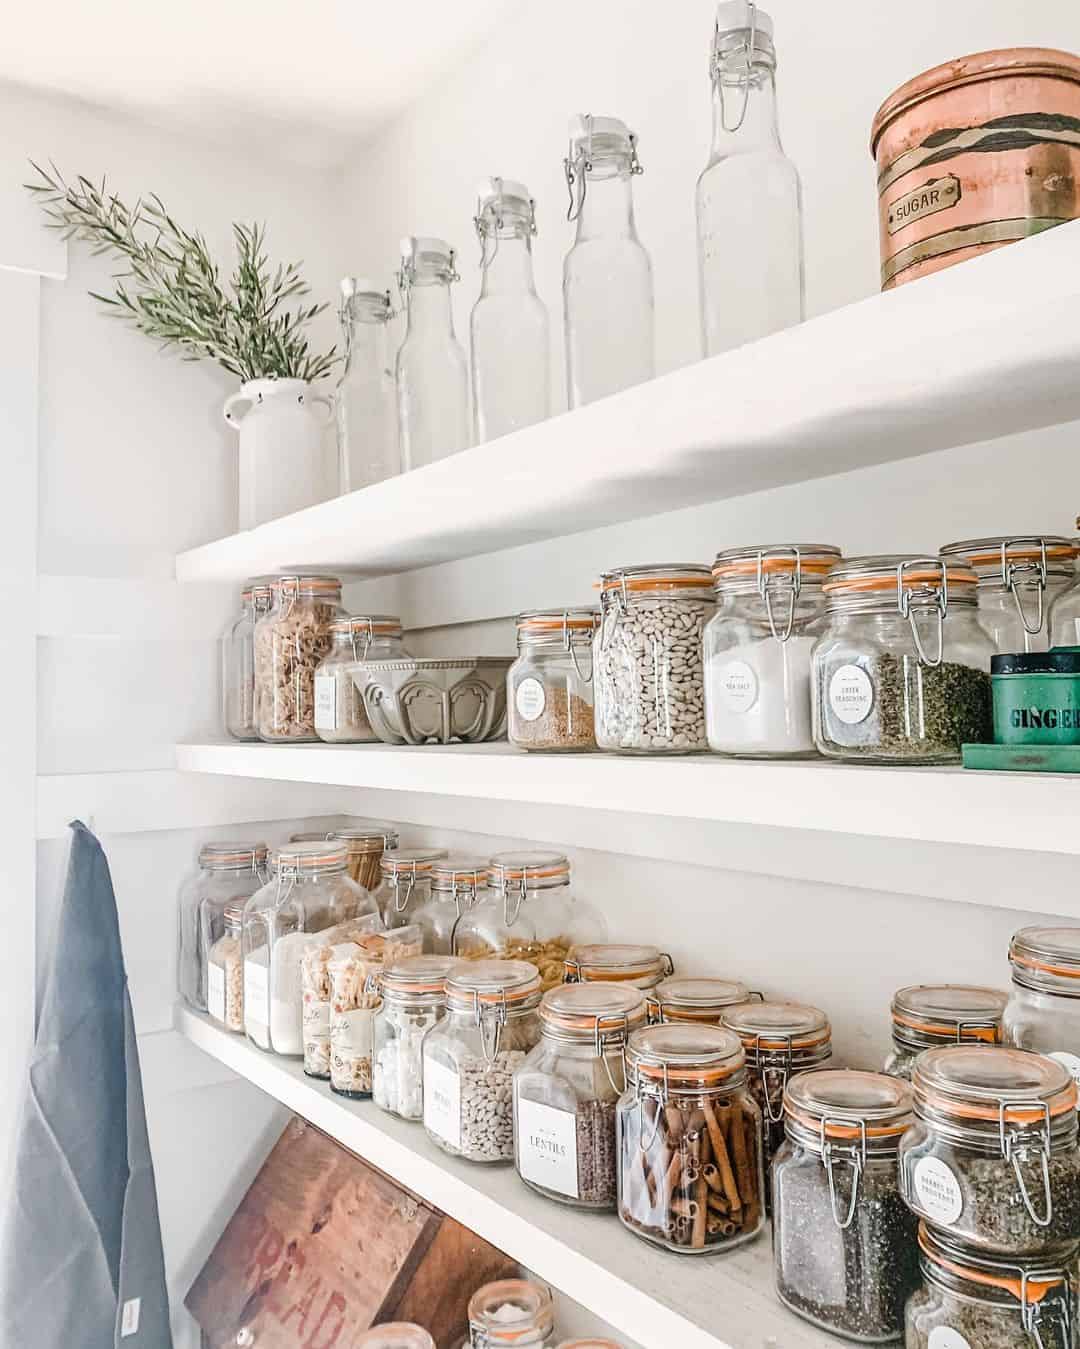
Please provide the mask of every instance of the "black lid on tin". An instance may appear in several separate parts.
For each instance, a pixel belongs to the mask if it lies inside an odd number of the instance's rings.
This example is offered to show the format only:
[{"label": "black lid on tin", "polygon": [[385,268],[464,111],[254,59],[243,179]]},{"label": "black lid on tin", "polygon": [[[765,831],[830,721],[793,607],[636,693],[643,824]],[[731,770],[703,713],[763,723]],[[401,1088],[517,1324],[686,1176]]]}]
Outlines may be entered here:
[{"label": "black lid on tin", "polygon": [[1059,674],[1080,675],[1080,647],[1055,647],[1048,651],[996,654],[991,657],[991,670],[993,675],[1014,675]]}]

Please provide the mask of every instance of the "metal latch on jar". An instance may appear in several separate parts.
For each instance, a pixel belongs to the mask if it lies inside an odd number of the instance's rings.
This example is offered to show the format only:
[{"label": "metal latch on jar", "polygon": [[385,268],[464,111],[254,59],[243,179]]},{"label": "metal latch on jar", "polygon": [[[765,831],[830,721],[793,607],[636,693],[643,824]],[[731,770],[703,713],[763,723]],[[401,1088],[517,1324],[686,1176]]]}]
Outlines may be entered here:
[{"label": "metal latch on jar", "polygon": [[[823,1117],[820,1124],[820,1132],[822,1147],[822,1161],[827,1173],[832,1214],[836,1225],[842,1230],[847,1230],[854,1218],[862,1175],[867,1159],[867,1128],[865,1120],[854,1121],[846,1119]],[[851,1172],[851,1193],[846,1214],[841,1217],[836,1180],[835,1167],[848,1166]],[[859,1136],[858,1141],[852,1144],[837,1144],[827,1137],[828,1125],[849,1130],[857,1128]]]},{"label": "metal latch on jar", "polygon": [[[915,558],[899,562],[897,569],[897,601],[899,613],[908,620],[917,654],[921,661],[931,667],[941,666],[944,653],[944,640],[943,623],[948,609],[948,578],[946,564],[939,558]],[[937,654],[932,658],[927,654],[916,619],[917,610],[936,612]],[[940,572],[940,586],[925,584],[917,591],[905,587],[904,580],[908,568],[935,569]],[[913,599],[920,601],[916,606],[912,604]]]},{"label": "metal latch on jar", "polygon": [[[1044,1101],[1035,1100],[1030,1102],[1002,1102],[999,1106],[998,1129],[1002,1157],[1012,1166],[1017,1182],[1021,1199],[1028,1214],[1037,1227],[1047,1227],[1052,1223],[1053,1205],[1049,1173],[1050,1135],[1051,1125],[1049,1104]],[[1038,1157],[1045,1201],[1043,1217],[1036,1213],[1029,1190],[1020,1166],[1033,1153]],[[1042,1117],[1037,1133],[1033,1133],[1027,1124],[1019,1124],[1009,1131],[1005,1115],[1007,1110],[1033,1112]]]},{"label": "metal latch on jar", "polygon": [[[1045,539],[1034,537],[1003,540],[1001,546],[1001,577],[1003,585],[1012,594],[1023,629],[1029,635],[1036,635],[1042,631],[1044,616],[1045,593],[1047,582],[1047,555]],[[1030,626],[1017,583],[1017,577],[1035,573],[1036,585],[1037,620],[1035,626]],[[1039,558],[1029,561],[1013,561],[1009,559],[1008,550],[1017,546],[1035,546],[1039,548]]]},{"label": "metal latch on jar", "polygon": [[[1025,1331],[1038,1349],[1070,1349],[1073,1344],[1071,1299],[1068,1278],[1062,1270],[1050,1271],[1020,1271],[1022,1325]],[[1051,1284],[1059,1280],[1064,1291],[1045,1292],[1039,1297],[1029,1291],[1032,1283]],[[1048,1339],[1043,1332],[1048,1329],[1054,1332]]]}]

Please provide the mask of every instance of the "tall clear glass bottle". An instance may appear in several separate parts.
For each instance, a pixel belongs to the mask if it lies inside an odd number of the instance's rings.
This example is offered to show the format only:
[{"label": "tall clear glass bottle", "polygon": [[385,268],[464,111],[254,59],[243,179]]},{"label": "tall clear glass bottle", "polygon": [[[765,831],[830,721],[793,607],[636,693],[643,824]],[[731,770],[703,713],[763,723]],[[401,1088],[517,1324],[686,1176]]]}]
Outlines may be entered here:
[{"label": "tall clear glass bottle", "polygon": [[468,359],[454,332],[450,285],[460,279],[455,266],[456,251],[442,239],[410,236],[401,240],[401,266],[398,282],[407,313],[407,331],[396,360],[396,380],[402,464],[406,471],[424,466],[467,447],[470,443]]},{"label": "tall clear glass bottle", "polygon": [[750,0],[723,0],[718,7],[711,63],[713,98],[713,137],[709,162],[698,181],[696,193],[700,304],[704,355],[711,356],[800,322],[804,316],[804,283],[800,177],[782,147],[777,123],[773,26],[770,16]]},{"label": "tall clear glass bottle", "polygon": [[369,280],[346,277],[341,282],[340,321],[343,333],[344,366],[336,397],[336,424],[339,465],[339,492],[344,495],[401,472],[394,373],[389,354],[388,325],[393,315],[389,290],[382,290]]},{"label": "tall clear glass bottle", "polygon": [[475,442],[481,443],[544,419],[550,415],[550,341],[547,309],[536,292],[532,258],[532,239],[536,233],[535,205],[524,184],[494,177],[480,183],[475,224],[481,247],[482,288],[470,318],[472,397]]},{"label": "tall clear glass bottle", "polygon": [[564,164],[570,195],[569,219],[577,224],[576,240],[564,260],[563,289],[568,402],[572,409],[652,378],[655,370],[653,277],[650,259],[637,234],[633,209],[632,180],[643,171],[637,156],[637,137],[618,119],[583,115],[571,122],[569,152]]}]

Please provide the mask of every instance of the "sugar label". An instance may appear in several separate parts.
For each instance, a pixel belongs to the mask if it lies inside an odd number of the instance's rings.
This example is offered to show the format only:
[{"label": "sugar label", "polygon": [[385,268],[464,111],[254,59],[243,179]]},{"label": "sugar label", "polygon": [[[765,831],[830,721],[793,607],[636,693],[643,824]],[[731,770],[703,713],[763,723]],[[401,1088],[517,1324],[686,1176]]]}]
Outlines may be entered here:
[{"label": "sugar label", "polygon": [[841,722],[851,725],[860,723],[868,717],[873,707],[874,695],[872,682],[863,669],[853,664],[846,664],[837,668],[830,678],[828,692],[829,704],[834,714]]},{"label": "sugar label", "polygon": [[207,964],[207,1001],[209,1014],[219,1022],[225,1023],[225,974],[223,966],[211,963]]},{"label": "sugar label", "polygon": [[519,1098],[517,1112],[518,1168],[522,1178],[545,1188],[572,1198],[579,1198],[575,1114],[535,1102]]},{"label": "sugar label", "polygon": [[963,1197],[957,1177],[948,1165],[937,1158],[923,1157],[915,1165],[913,1179],[915,1198],[920,1211],[933,1221],[945,1225],[953,1224],[961,1215],[963,1208]]},{"label": "sugar label", "polygon": [[337,680],[335,675],[315,675],[314,718],[315,730],[337,731]]},{"label": "sugar label", "polygon": [[950,1327],[944,1326],[936,1326],[930,1333],[928,1340],[928,1349],[971,1349],[969,1343],[961,1334]]},{"label": "sugar label", "polygon": [[758,680],[754,669],[744,661],[732,661],[721,667],[719,687],[722,699],[728,711],[741,714],[751,709],[757,700],[758,694]]},{"label": "sugar label", "polygon": [[423,1070],[424,1122],[427,1129],[455,1149],[461,1150],[461,1122],[460,1081],[457,1073],[425,1053]]},{"label": "sugar label", "polygon": [[515,693],[515,705],[518,713],[523,720],[530,722],[539,718],[544,711],[546,700],[544,688],[540,681],[532,677],[527,677],[518,684]]}]

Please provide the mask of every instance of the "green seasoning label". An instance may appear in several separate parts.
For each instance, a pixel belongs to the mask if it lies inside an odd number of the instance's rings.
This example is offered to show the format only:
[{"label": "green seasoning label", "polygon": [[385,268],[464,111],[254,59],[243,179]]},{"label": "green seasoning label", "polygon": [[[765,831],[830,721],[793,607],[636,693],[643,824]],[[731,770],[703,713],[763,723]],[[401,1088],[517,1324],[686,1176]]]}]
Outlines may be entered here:
[{"label": "green seasoning label", "polygon": [[961,197],[961,182],[954,174],[935,179],[931,179],[898,198],[888,206],[886,219],[888,231],[890,235],[919,220],[957,205]]}]

